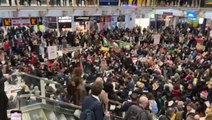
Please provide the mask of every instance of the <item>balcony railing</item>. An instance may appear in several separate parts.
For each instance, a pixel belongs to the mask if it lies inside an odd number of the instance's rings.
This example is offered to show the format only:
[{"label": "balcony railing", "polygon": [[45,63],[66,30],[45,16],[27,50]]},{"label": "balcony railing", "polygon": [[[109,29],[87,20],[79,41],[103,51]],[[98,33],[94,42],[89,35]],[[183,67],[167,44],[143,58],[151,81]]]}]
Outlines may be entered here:
[{"label": "balcony railing", "polygon": [[[100,6],[101,0],[15,0],[8,0],[8,3],[7,0],[2,0],[1,6],[15,6],[19,7],[26,6],[24,7],[31,6],[45,6],[52,7],[56,6],[61,7],[66,7],[71,6],[69,7],[86,6]],[[167,7],[167,6],[171,7],[175,7],[175,8],[179,7],[183,7],[198,8],[207,7],[212,8],[212,6],[209,6],[204,3],[206,1],[204,0],[191,0],[187,2],[185,1],[179,0],[175,0],[168,2],[164,2],[163,0],[119,0],[117,5],[114,5],[113,3],[113,6],[124,6],[143,7]],[[112,3],[107,3],[110,4],[112,5]],[[10,3],[9,1],[10,1],[12,2]],[[130,3],[128,2],[130,1]]]}]

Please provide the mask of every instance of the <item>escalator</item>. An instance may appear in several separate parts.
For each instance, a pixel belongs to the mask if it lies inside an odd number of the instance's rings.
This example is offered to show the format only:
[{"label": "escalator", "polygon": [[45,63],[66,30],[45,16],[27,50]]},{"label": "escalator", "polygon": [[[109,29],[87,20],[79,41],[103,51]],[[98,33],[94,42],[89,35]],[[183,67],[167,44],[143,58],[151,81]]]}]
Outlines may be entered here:
[{"label": "escalator", "polygon": [[[45,87],[47,83],[53,87],[57,85],[57,86],[62,84],[58,83],[55,81],[50,80],[46,78],[43,78],[29,74],[21,72],[17,72],[12,75],[14,76],[19,76],[17,77],[23,76],[27,76],[29,80],[33,78],[40,81],[40,95],[35,95],[36,92],[33,93],[32,91],[27,92],[27,94],[22,94],[20,95],[16,93],[11,94],[7,94],[8,98],[9,98],[12,96],[10,95],[15,96],[15,102],[16,106],[8,110],[8,117],[10,117],[10,111],[13,110],[21,110],[22,112],[22,120],[76,120],[76,118],[74,116],[74,111],[78,109],[82,109],[80,107],[70,103],[67,103],[51,99],[46,97],[46,92]],[[123,120],[123,119],[117,116],[111,116],[111,120]],[[18,86],[20,85],[16,84],[15,89],[8,89],[8,91],[16,91],[16,89],[20,87]]]},{"label": "escalator", "polygon": [[[23,95],[22,97],[21,95],[18,101],[19,105],[20,106],[15,109],[8,110],[8,114],[12,110],[17,110],[17,108],[21,110],[22,112],[22,120],[75,120],[73,113],[77,109],[74,105],[66,103],[53,100],[52,100],[48,98],[44,98],[36,96],[30,97],[33,95]],[[41,103],[44,101],[45,101],[45,103]],[[31,99],[32,97],[34,99]],[[27,99],[25,99],[26,97]],[[30,99],[28,99],[29,97]],[[36,97],[36,101],[35,99]],[[9,116],[11,115],[7,115]],[[65,106],[67,107],[64,107]]]}]

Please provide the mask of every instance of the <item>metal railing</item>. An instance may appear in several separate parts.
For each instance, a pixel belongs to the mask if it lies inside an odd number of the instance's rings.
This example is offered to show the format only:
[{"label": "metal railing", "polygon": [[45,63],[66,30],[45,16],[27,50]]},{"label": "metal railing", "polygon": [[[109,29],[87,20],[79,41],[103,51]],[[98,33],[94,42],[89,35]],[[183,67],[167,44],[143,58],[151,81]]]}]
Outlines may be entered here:
[{"label": "metal railing", "polygon": [[[25,107],[29,105],[33,105],[33,103],[36,104],[36,103],[40,103],[40,101],[45,100],[47,105],[48,104],[54,105],[54,107],[59,107],[66,110],[71,111],[73,112],[73,113],[70,113],[74,115],[74,114],[74,111],[78,109],[79,110],[81,110],[81,106],[75,105],[71,103],[67,103],[59,101],[44,97],[38,96],[33,95],[35,94],[24,94],[26,95],[21,95],[17,97],[17,107],[14,109],[19,109],[20,111],[22,107]],[[122,117],[114,115],[115,114],[111,114],[110,116],[110,120],[125,120]],[[28,104],[24,104],[23,106],[22,102],[24,101],[27,100],[28,102]],[[12,110],[8,110],[9,113]]]},{"label": "metal railing", "polygon": [[[33,78],[40,81],[40,89],[41,95],[40,93],[41,97],[46,98],[46,94],[45,85],[47,83],[55,84],[56,85],[60,85],[61,87],[61,84],[55,81],[47,79],[47,78],[40,77],[30,74],[23,72],[15,72],[11,75],[14,76],[25,76]],[[44,103],[46,103],[45,99],[42,99],[42,103],[46,104]]]},{"label": "metal railing", "polygon": [[47,102],[55,103],[55,104],[67,106],[74,109],[81,109],[81,106],[78,106],[71,103],[68,103],[55,100],[50,98],[39,96],[37,96],[33,94],[24,94],[26,95],[21,95],[17,97],[17,108],[21,108],[22,104],[21,106],[21,99],[24,98],[29,98],[33,100],[43,100],[43,99]]},{"label": "metal railing", "polygon": [[[35,101],[37,101],[37,99],[41,100],[37,102],[41,102],[43,104],[53,103],[55,106],[55,104],[68,107],[68,108],[73,110],[80,109],[81,109],[81,106],[75,105],[71,103],[68,103],[59,101],[49,98],[46,97],[46,93],[45,86],[46,83],[50,83],[52,84],[59,85],[63,86],[61,84],[55,81],[50,80],[46,78],[40,77],[30,74],[23,72],[15,72],[11,75],[14,76],[27,76],[35,79],[40,81],[41,96],[36,95],[36,96],[33,94],[26,94],[17,96],[16,109],[21,109],[22,105],[23,104],[21,104],[24,99],[22,98],[30,98],[26,100],[28,101],[31,100],[31,99]],[[123,118],[112,114],[111,116],[111,120],[123,120]],[[118,103],[116,102],[109,100],[113,103]],[[30,104],[25,104],[28,105]],[[30,103],[31,105],[31,102]]]},{"label": "metal railing", "polygon": [[[17,8],[24,6],[43,6],[52,7],[56,6],[61,7],[67,7],[88,6],[100,6],[101,4],[101,0],[14,0],[16,1],[11,0],[11,5],[6,0],[6,3],[3,3],[0,5],[4,6],[17,6]],[[194,0],[190,2],[184,2],[180,0],[170,1],[172,2],[166,2],[159,0],[142,0],[135,2],[132,0],[130,4],[129,2],[131,1],[127,0],[118,0],[118,4],[115,6],[129,6],[146,7],[163,7],[167,6],[174,7],[187,7],[196,8],[205,7],[206,4],[202,2],[206,2],[203,0]]]}]

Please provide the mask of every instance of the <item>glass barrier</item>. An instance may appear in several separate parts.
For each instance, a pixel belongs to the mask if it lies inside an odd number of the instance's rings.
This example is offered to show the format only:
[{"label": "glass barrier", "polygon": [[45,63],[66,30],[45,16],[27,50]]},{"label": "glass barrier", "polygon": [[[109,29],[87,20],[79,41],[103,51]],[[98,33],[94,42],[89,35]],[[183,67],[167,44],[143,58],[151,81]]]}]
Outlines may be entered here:
[{"label": "glass barrier", "polygon": [[[63,84],[64,81],[60,83],[57,82],[57,79],[53,80],[53,78],[48,78],[50,79],[40,77],[30,74],[22,72],[17,72],[16,70],[16,72],[12,74],[12,78],[9,82],[5,83],[5,89],[7,96],[9,99],[9,104],[8,108],[11,109],[17,107],[17,101],[20,95],[33,94],[37,96],[46,97],[50,97],[51,96],[55,98],[60,93],[64,93]],[[25,97],[26,98],[21,99],[21,106],[23,105],[27,105],[31,104],[32,101],[28,101],[29,98]],[[39,72],[41,72],[40,74],[42,75],[42,71]],[[45,103],[44,99],[42,102]]]},{"label": "glass barrier", "polygon": [[[67,103],[59,101],[49,98],[42,97],[33,95],[34,94],[24,94],[26,95],[22,95],[18,96],[17,103],[17,107],[14,108],[7,111],[9,112],[14,109],[17,110],[17,109],[22,110],[23,110],[22,114],[23,118],[23,120],[28,120],[30,117],[30,120],[38,120],[39,117],[42,120],[47,120],[54,119],[51,117],[57,117],[58,119],[63,117],[68,118],[72,117],[72,119],[70,120],[74,120],[74,112],[81,109],[81,107],[70,103]],[[124,120],[122,117],[111,114],[109,120]],[[45,105],[46,106],[40,109],[37,109],[37,107],[36,105]],[[44,100],[47,102],[44,104],[42,103],[43,99]],[[33,105],[36,108],[36,109],[33,109]],[[8,116],[10,117],[10,113]],[[68,113],[68,114],[65,113],[69,112]],[[65,110],[66,112],[63,111]]]},{"label": "glass barrier", "polygon": [[[43,105],[50,106],[53,111],[56,111],[55,115],[58,112],[62,112],[59,110],[64,109],[70,111],[74,114],[74,110],[81,109],[81,107],[73,104],[68,101],[65,97],[65,90],[64,83],[60,81],[54,80],[56,78],[48,78],[50,79],[40,77],[30,74],[22,72],[14,72],[12,75],[12,80],[4,87],[6,87],[7,95],[9,99],[8,112],[14,109],[18,109],[21,110],[24,108],[29,108],[38,105]],[[49,114],[54,114],[49,111],[37,111],[31,110],[33,111],[29,111],[28,116],[29,116],[34,119],[33,115],[39,116],[42,112],[44,112],[45,113],[47,118],[49,119],[48,116]],[[111,120],[122,120],[122,118],[114,115],[111,115]],[[66,115],[58,115],[57,116],[63,117]],[[39,115],[34,114],[35,111],[39,114]],[[39,117],[43,120],[46,120],[41,117],[43,116]],[[72,116],[67,116],[70,117]]]},{"label": "glass barrier", "polygon": [[[22,114],[23,120],[49,120],[54,119],[53,117],[59,118],[58,119],[58,120],[62,117],[68,118],[73,117],[74,117],[74,111],[77,109],[82,109],[78,106],[76,106],[72,104],[58,101],[48,98],[37,96],[36,96],[32,94],[24,94],[26,95],[22,95],[18,96],[17,103],[17,107],[12,109],[8,110],[8,117],[10,118],[10,116],[9,112],[12,110],[22,110]],[[44,103],[43,105],[42,101],[46,101],[45,105]]]}]

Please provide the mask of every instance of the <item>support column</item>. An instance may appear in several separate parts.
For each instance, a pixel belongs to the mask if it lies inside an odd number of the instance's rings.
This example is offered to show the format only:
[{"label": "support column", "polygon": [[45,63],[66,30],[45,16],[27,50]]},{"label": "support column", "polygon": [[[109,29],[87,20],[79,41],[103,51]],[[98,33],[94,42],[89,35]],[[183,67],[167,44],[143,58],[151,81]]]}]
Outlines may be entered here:
[{"label": "support column", "polygon": [[173,28],[175,29],[177,24],[179,20],[179,16],[176,16],[172,19],[174,19],[173,22]]},{"label": "support column", "polygon": [[60,18],[56,17],[57,30],[57,36],[61,36],[60,35],[59,22],[58,18],[59,19]]},{"label": "support column", "polygon": [[76,31],[76,24],[74,20],[74,15],[72,15],[72,16],[71,20],[72,19],[71,23],[72,31]]}]

